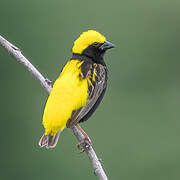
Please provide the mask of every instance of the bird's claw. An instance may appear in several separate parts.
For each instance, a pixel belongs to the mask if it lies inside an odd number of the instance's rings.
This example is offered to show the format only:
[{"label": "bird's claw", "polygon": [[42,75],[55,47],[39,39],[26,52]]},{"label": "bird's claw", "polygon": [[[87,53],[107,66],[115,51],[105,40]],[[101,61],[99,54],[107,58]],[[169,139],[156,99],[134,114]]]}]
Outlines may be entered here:
[{"label": "bird's claw", "polygon": [[83,148],[81,148],[82,144],[80,143],[79,143],[75,146],[77,146],[78,150],[80,150],[80,153],[82,153],[86,150]]}]

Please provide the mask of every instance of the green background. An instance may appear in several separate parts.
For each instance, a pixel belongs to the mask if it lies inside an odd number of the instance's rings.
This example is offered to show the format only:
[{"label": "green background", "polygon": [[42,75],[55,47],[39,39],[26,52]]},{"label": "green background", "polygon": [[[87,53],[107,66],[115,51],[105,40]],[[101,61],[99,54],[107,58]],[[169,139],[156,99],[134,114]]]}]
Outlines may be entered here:
[{"label": "green background", "polygon": [[[108,88],[103,102],[93,116],[87,122],[82,125],[92,140],[96,153],[103,161],[103,166],[109,178],[113,180],[180,180],[180,69],[180,0],[113,0],[109,1],[95,0],[88,1],[78,0],[68,0],[64,1],[56,0],[32,0],[28,1],[22,0],[0,0],[0,34],[20,48],[24,54],[40,71],[43,75],[51,80],[55,80],[64,64],[71,56],[71,49],[73,42],[81,32],[90,29],[95,29],[104,34],[108,40],[114,43],[116,48],[109,51],[105,58],[109,71],[109,77]],[[93,174],[93,170],[86,154],[80,154],[76,147],[77,140],[68,128],[63,132],[55,149],[49,150],[38,148],[38,141],[43,132],[43,128],[41,123],[43,108],[47,98],[45,91],[26,69],[10,56],[4,49],[0,47],[0,179],[5,180],[17,179],[36,180],[62,179],[66,180],[75,179],[89,180],[97,179]]]}]

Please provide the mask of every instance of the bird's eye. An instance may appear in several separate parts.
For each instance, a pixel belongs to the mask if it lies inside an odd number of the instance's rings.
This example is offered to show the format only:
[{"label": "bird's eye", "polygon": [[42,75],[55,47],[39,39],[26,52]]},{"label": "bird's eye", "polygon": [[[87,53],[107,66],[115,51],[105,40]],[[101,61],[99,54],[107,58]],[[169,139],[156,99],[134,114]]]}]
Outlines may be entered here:
[{"label": "bird's eye", "polygon": [[93,45],[94,47],[98,47],[100,44],[98,42],[94,42]]}]

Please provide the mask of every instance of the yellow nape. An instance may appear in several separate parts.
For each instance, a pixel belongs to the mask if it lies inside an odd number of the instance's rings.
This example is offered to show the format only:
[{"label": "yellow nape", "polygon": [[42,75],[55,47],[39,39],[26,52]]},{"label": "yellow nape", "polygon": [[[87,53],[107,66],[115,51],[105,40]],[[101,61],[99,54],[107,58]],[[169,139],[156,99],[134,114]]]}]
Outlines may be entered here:
[{"label": "yellow nape", "polygon": [[88,88],[87,79],[80,79],[79,76],[81,69],[80,67],[83,62],[81,62],[77,60],[71,60],[66,64],[61,73],[59,77],[55,82],[52,90],[47,101],[44,111],[43,120],[43,124],[45,128],[45,134],[53,136],[54,135],[60,130],[62,131],[66,126],[66,124],[69,119],[70,118],[73,111],[78,109],[83,106],[87,103],[87,92]]},{"label": "yellow nape", "polygon": [[94,42],[103,43],[107,40],[106,39],[103,35],[98,32],[94,30],[88,30],[87,32],[83,32],[79,37],[74,43],[74,45],[72,49],[72,52],[75,53],[81,54],[86,48],[94,43]]}]

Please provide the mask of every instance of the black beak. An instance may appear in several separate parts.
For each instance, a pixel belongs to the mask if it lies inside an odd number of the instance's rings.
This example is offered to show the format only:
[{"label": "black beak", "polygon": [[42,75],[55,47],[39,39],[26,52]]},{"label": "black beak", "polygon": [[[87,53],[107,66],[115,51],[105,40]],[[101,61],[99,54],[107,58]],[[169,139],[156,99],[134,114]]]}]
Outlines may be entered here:
[{"label": "black beak", "polygon": [[111,48],[114,48],[114,45],[111,43],[107,41],[106,41],[98,48],[103,51]]}]

